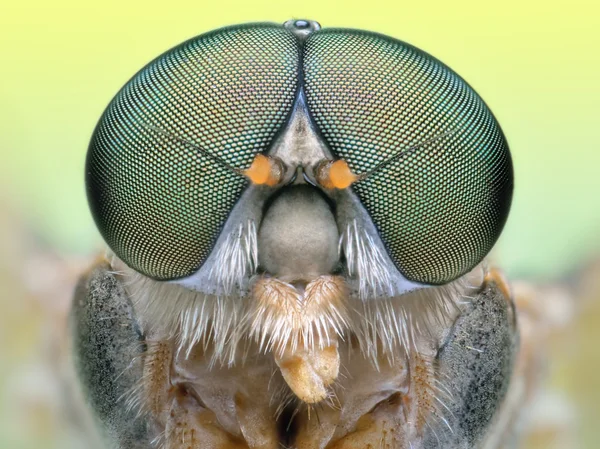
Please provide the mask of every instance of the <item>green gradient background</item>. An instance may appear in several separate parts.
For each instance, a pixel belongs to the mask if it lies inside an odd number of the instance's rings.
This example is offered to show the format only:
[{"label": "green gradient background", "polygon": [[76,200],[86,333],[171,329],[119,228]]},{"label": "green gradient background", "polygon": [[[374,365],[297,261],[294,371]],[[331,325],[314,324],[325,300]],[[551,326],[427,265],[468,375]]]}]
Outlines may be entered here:
[{"label": "green gradient background", "polygon": [[596,2],[579,0],[564,2],[510,0],[501,2],[461,1],[416,2],[388,1],[229,1],[208,2],[175,0],[159,3],[111,0],[95,2],[68,0],[45,2],[0,0],[0,205],[20,217],[40,242],[64,255],[89,254],[103,246],[87,209],[83,183],[83,166],[89,137],[105,106],[122,85],[147,62],[179,42],[214,28],[237,23],[308,18],[317,20],[324,26],[338,26],[374,30],[406,41],[441,59],[470,83],[486,101],[501,124],[512,150],[517,180],[512,212],[493,257],[514,277],[552,279],[563,276],[599,254],[600,246],[600,134],[600,5]]}]

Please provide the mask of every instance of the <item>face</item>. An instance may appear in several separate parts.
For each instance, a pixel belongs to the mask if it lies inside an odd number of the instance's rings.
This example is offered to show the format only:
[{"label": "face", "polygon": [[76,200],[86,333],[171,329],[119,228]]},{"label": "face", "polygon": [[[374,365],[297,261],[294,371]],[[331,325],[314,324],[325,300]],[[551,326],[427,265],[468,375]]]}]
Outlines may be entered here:
[{"label": "face", "polygon": [[[276,362],[255,378],[281,376],[281,386],[303,405],[325,401],[344,366],[358,382],[366,388],[381,357],[392,370],[377,370],[379,380],[369,390],[372,396],[390,379],[400,376],[410,384],[406,363],[432,370],[444,338],[463,311],[457,305],[471,287],[463,284],[494,245],[506,221],[512,197],[513,177],[509,148],[495,117],[474,90],[447,66],[421,50],[386,36],[352,29],[323,29],[315,22],[298,20],[279,25],[260,23],[223,28],[192,39],[163,54],[137,73],[119,92],[106,109],[91,139],[86,166],[88,202],[97,225],[114,256],[112,267],[131,277],[127,295],[150,299],[133,302],[144,339],[176,348],[166,356],[169,376],[186,371],[187,382],[198,386],[203,357],[214,367],[215,354],[226,351],[231,385],[248,387],[230,370],[251,352]],[[337,350],[343,346],[364,356],[364,363],[343,359]],[[425,335],[436,335],[427,355],[418,347]],[[206,408],[211,394],[195,388]]]},{"label": "face", "polygon": [[373,280],[399,292],[424,286],[445,284],[468,272],[482,260],[496,241],[507,218],[512,192],[512,168],[508,147],[500,127],[483,101],[461,78],[436,59],[407,44],[377,34],[345,29],[317,30],[267,24],[255,24],[222,29],[188,41],[153,61],[130,80],[110,104],[98,125],[89,148],[86,173],[89,202],[98,227],[112,251],[132,269],[157,281],[174,281],[208,294],[223,289],[208,273],[215,268],[219,254],[237,231],[249,237],[247,252],[239,260],[226,262],[228,270],[245,273],[231,281],[244,286],[255,273],[282,277],[287,281],[310,281],[316,275],[338,273],[351,280],[351,265],[357,265],[345,240],[355,237],[369,240],[372,252],[377,252],[386,278]]}]

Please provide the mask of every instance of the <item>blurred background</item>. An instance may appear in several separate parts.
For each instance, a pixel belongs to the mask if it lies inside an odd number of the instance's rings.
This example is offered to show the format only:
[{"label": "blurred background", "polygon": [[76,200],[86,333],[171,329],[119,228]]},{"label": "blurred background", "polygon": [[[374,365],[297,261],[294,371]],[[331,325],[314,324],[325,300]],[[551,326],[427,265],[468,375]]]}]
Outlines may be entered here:
[{"label": "blurred background", "polygon": [[87,208],[83,184],[83,166],[89,137],[105,106],[122,85],[147,62],[181,41],[221,26],[252,21],[284,21],[291,18],[317,19],[323,26],[340,26],[373,30],[404,40],[439,58],[466,79],[487,102],[503,128],[512,150],[517,185],[511,215],[493,256],[523,295],[537,303],[532,330],[541,367],[536,382],[540,386],[520,424],[525,430],[525,448],[600,448],[600,351],[596,348],[600,338],[600,137],[600,7],[590,0],[485,2],[470,0],[427,2],[306,0],[302,1],[228,0],[209,2],[173,0],[166,2],[108,0],[89,2],[71,0],[4,2],[0,2],[0,359],[0,448],[89,448],[86,418],[70,405],[78,392],[66,368],[66,315],[75,279],[102,245]]}]

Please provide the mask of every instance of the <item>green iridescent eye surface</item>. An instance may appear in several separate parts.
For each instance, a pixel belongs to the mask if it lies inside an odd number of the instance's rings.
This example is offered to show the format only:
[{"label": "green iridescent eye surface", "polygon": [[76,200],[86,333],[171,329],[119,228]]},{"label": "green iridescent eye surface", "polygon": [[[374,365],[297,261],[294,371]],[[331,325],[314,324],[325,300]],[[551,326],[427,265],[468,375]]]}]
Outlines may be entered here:
[{"label": "green iridescent eye surface", "polygon": [[498,238],[506,220],[511,203],[513,182],[512,167],[508,146],[499,125],[480,97],[457,75],[439,61],[411,46],[384,36],[353,30],[328,29],[313,33],[305,43],[303,59],[306,98],[313,118],[325,140],[337,157],[344,159],[355,173],[365,173],[402,151],[426,141],[430,142],[406,152],[364,180],[355,184],[354,189],[373,220],[391,258],[401,273],[411,280],[433,284],[445,283],[467,272],[483,259]]},{"label": "green iridescent eye surface", "polygon": [[235,168],[246,169],[256,154],[265,150],[290,113],[298,86],[299,44],[294,35],[279,25],[253,24],[222,29],[192,39],[157,58],[130,80],[111,102],[98,124],[89,148],[86,170],[88,198],[97,225],[112,250],[132,268],[154,279],[172,279],[187,276],[198,270],[209,254],[230,212],[246,185],[245,179],[212,160],[185,140],[219,157]]}]

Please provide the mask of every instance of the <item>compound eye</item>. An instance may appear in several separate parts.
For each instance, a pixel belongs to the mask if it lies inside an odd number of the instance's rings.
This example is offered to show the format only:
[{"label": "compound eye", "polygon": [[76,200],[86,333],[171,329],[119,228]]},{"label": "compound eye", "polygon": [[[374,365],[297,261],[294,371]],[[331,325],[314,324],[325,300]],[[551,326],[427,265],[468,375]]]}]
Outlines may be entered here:
[{"label": "compound eye", "polygon": [[500,234],[508,215],[512,196],[513,180],[512,164],[506,140],[497,122],[483,101],[460,77],[439,61],[414,47],[381,35],[354,30],[326,29],[310,35],[305,43],[303,58],[306,96],[309,109],[322,135],[335,155],[346,161],[352,172],[358,174],[371,173],[353,184],[353,188],[370,215],[391,258],[400,272],[410,280],[431,284],[446,283],[469,271],[489,252]]},{"label": "compound eye", "polygon": [[241,171],[248,169],[256,155],[266,150],[290,113],[298,85],[299,44],[297,38],[281,25],[252,24],[222,29],[191,39],[157,58],[132,78],[114,98],[103,115],[95,131],[88,151],[86,180],[89,204],[98,227],[111,249],[132,268],[149,277],[164,280],[188,276],[200,268],[210,253],[229,214],[247,184],[245,178],[226,166]]}]

